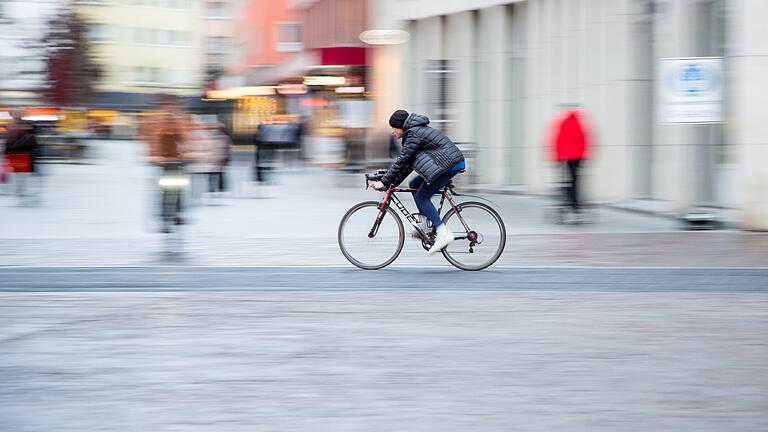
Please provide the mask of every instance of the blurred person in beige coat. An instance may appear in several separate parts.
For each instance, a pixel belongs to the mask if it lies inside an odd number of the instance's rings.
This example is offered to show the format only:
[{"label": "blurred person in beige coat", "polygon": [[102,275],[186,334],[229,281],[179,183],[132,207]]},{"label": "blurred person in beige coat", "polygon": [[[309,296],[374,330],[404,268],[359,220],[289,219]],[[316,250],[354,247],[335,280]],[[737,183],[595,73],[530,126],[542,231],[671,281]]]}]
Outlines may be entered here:
[{"label": "blurred person in beige coat", "polygon": [[203,176],[207,180],[208,192],[212,194],[217,194],[223,191],[223,171],[229,157],[229,148],[231,141],[227,135],[220,132],[220,125],[216,123],[196,123],[193,128],[188,140],[189,172],[198,178],[194,181],[198,190]]},{"label": "blurred person in beige coat", "polygon": [[192,129],[192,123],[190,117],[179,104],[177,98],[171,95],[159,95],[158,100],[158,111],[147,119],[143,132],[149,147],[150,162],[158,164],[168,161],[185,161],[185,146],[189,140],[189,134]]}]

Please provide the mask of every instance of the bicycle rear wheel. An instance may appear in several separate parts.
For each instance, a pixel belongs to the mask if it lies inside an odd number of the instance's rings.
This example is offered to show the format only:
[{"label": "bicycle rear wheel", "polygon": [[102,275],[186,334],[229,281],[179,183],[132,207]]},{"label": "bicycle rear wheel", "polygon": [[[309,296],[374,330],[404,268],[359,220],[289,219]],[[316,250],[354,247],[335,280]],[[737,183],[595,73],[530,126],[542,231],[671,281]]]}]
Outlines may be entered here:
[{"label": "bicycle rear wheel", "polygon": [[503,252],[506,241],[506,230],[503,221],[497,212],[487,205],[479,202],[464,202],[448,212],[443,220],[446,225],[456,236],[456,240],[442,251],[445,258],[453,265],[463,270],[470,271],[476,271],[484,269],[496,262]]},{"label": "bicycle rear wheel", "polygon": [[369,201],[354,205],[343,217],[338,228],[338,240],[341,251],[347,260],[359,268],[370,270],[380,269],[392,263],[399,255],[403,248],[405,237],[404,228],[402,222],[393,209],[388,208],[384,214],[378,229],[373,237],[368,236],[380,212],[379,203],[374,201]]}]

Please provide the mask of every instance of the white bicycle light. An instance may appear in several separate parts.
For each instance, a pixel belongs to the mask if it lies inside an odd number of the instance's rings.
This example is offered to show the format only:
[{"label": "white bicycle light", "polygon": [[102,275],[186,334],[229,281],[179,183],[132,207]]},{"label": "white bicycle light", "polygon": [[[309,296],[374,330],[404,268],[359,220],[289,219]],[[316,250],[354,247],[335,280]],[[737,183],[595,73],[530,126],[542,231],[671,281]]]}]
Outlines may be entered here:
[{"label": "white bicycle light", "polygon": [[171,188],[175,188],[173,187],[179,188],[188,186],[189,182],[189,178],[179,177],[161,177],[158,182],[159,186],[164,187]]}]

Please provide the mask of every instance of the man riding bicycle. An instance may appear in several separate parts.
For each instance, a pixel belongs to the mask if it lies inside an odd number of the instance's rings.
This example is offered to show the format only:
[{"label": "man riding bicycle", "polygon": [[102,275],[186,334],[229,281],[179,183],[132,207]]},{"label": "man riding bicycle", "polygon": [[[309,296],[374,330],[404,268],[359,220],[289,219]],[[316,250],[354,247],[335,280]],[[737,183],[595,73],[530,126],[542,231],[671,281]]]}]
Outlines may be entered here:
[{"label": "man riding bicycle", "polygon": [[[147,125],[147,138],[149,142],[150,162],[160,167],[162,171],[161,177],[181,178],[183,174],[183,167],[187,158],[183,147],[188,140],[189,127],[186,114],[175,97],[171,95],[158,95],[158,112]],[[169,224],[181,225],[183,221],[181,217],[182,205],[180,185],[165,185],[161,183],[161,217],[165,222],[160,231],[165,233],[169,232]]]},{"label": "man riding bicycle", "polygon": [[426,116],[397,109],[391,116],[389,122],[394,137],[402,140],[402,150],[380,181],[372,182],[371,186],[378,190],[386,190],[391,186],[398,186],[413,170],[420,174],[410,182],[410,188],[417,189],[413,194],[416,205],[420,212],[436,228],[436,237],[433,245],[428,252],[428,256],[438,252],[454,241],[454,235],[444,224],[431,200],[432,196],[447,185],[454,176],[465,169],[464,156],[455,144],[441,131],[428,126],[429,120]]}]

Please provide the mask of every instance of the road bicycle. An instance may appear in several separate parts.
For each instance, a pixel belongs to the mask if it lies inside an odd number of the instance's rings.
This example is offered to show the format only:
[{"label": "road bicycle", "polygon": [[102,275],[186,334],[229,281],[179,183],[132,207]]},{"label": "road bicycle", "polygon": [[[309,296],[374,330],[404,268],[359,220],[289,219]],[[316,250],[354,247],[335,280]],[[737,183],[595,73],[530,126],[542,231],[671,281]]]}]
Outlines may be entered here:
[{"label": "road bicycle", "polygon": [[[413,227],[412,235],[418,239],[425,250],[430,250],[435,238],[435,228],[422,226],[414,213],[409,211],[396,194],[402,192],[414,193],[416,189],[390,186],[385,192],[382,201],[363,201],[347,211],[340,222],[338,230],[338,240],[341,251],[345,258],[357,267],[368,270],[382,269],[395,261],[402,251],[406,236],[403,223],[395,210],[396,208]],[[506,228],[500,215],[488,204],[474,201],[456,202],[455,198],[465,196],[455,191],[453,181],[437,193],[440,198],[438,213],[442,215],[445,206],[446,212],[442,219],[448,228],[454,233],[455,241],[441,251],[446,260],[459,269],[470,271],[482,270],[496,262],[503,252],[506,241]],[[386,171],[381,170],[373,174],[365,174],[366,190],[371,182],[380,180]]]}]

